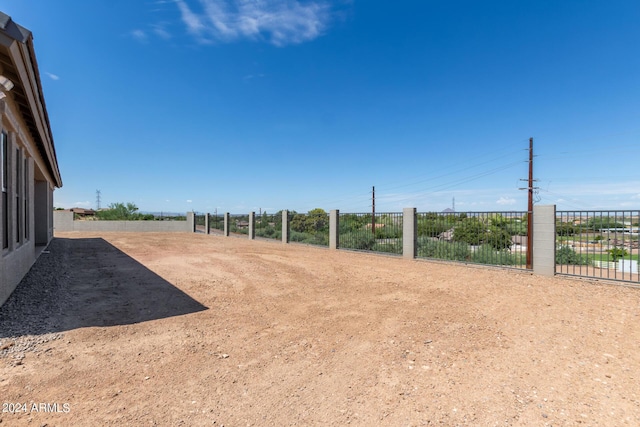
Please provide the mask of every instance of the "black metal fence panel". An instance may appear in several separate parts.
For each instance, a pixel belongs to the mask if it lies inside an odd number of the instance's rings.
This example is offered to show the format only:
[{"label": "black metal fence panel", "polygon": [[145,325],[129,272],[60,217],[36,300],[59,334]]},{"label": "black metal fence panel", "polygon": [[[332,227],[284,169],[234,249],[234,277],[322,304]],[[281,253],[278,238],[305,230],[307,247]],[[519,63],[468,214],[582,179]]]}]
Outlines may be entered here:
[{"label": "black metal fence panel", "polygon": [[402,213],[377,213],[374,215],[371,213],[341,213],[339,217],[339,247],[342,249],[349,249],[401,255],[403,248],[403,218]]},{"label": "black metal fence panel", "polygon": [[229,222],[229,229],[230,233],[237,234],[241,234],[248,235],[249,229],[249,215],[245,215],[239,214],[241,215],[230,215]]},{"label": "black metal fence panel", "polygon": [[224,228],[224,215],[215,213],[214,214],[210,214],[209,219],[209,224],[210,230],[212,233],[219,234],[223,232]]},{"label": "black metal fence panel", "polygon": [[273,214],[268,214],[265,212],[256,216],[255,221],[255,233],[256,237],[269,239],[280,240],[282,239],[282,213],[280,212]]},{"label": "black metal fence panel", "polygon": [[500,266],[519,269],[526,268],[527,234],[527,212],[463,212],[437,213],[417,213],[417,257],[423,258]]},{"label": "black metal fence panel", "polygon": [[613,280],[640,284],[638,267],[640,219],[640,211],[625,210],[627,211],[558,211],[556,219],[556,273],[564,275]]},{"label": "black metal fence panel", "polygon": [[206,216],[205,214],[196,214],[194,215],[195,223],[195,231],[203,233],[206,232],[205,226]]},{"label": "black metal fence panel", "polygon": [[329,214],[321,209],[314,209],[305,214],[294,212],[289,212],[289,229],[290,227],[289,241],[294,242],[317,245],[329,247]]}]

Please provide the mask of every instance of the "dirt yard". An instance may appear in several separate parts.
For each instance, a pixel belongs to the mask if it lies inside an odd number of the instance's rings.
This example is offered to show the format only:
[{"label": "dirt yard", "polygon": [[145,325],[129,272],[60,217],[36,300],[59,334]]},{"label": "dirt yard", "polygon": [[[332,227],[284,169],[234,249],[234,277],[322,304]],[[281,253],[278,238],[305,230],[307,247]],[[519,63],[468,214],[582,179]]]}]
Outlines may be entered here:
[{"label": "dirt yard", "polygon": [[[58,280],[58,296],[39,290],[49,313],[30,300],[29,328],[19,338],[0,330],[0,426],[64,426],[128,425],[135,426],[276,426],[344,425],[371,426],[467,425],[494,426],[531,425],[640,426],[640,289],[559,278],[543,278],[520,272],[426,262],[296,245],[198,234],[60,234],[38,261],[41,277]],[[19,314],[5,313],[5,321],[17,323]],[[46,317],[44,325],[33,320],[39,314]]]}]

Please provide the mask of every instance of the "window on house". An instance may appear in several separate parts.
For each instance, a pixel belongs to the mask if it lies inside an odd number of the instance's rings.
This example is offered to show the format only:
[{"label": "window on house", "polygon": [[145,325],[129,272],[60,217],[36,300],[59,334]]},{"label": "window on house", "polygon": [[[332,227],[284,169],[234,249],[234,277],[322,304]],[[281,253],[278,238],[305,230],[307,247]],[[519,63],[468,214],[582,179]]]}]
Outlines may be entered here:
[{"label": "window on house", "polygon": [[29,211],[29,165],[28,158],[24,158],[24,179],[23,184],[24,206],[24,236],[25,240],[29,240],[29,220],[30,216]]},{"label": "window on house", "polygon": [[20,149],[16,149],[15,156],[16,154],[16,175],[15,198],[15,217],[16,233],[15,237],[16,239],[16,243],[20,243],[22,235],[21,234],[22,230],[21,223],[21,212],[22,208],[21,203],[21,182],[22,178],[21,169],[21,162]]},{"label": "window on house", "polygon": [[2,228],[3,232],[2,241],[2,248],[5,249],[9,247],[9,231],[8,208],[8,142],[6,133],[2,132],[0,135],[0,169],[1,167],[0,175],[2,198]]}]

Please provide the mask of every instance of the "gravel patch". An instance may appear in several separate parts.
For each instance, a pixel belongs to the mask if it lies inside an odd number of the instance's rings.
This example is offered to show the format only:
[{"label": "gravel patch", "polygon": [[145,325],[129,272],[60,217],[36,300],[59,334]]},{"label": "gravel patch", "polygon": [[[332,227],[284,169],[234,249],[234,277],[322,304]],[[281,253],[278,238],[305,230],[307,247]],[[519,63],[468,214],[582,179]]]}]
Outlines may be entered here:
[{"label": "gravel patch", "polygon": [[66,261],[67,255],[62,243],[54,239],[40,256],[29,272],[23,279],[9,298],[0,309],[0,358],[10,357],[20,362],[26,352],[40,352],[44,344],[53,340],[59,339],[64,335],[61,331],[61,321],[69,300],[69,293],[66,287],[68,276],[68,265]]}]

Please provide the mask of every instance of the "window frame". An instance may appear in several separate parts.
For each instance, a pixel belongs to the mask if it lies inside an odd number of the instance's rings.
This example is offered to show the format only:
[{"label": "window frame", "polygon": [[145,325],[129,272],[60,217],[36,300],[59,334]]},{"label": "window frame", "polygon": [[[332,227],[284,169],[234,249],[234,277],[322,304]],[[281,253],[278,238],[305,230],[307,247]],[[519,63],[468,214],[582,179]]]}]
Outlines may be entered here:
[{"label": "window frame", "polygon": [[9,144],[8,135],[3,129],[0,134],[0,179],[1,205],[0,207],[2,215],[2,250],[8,250],[10,240],[9,219],[9,163],[8,159],[9,149]]}]

